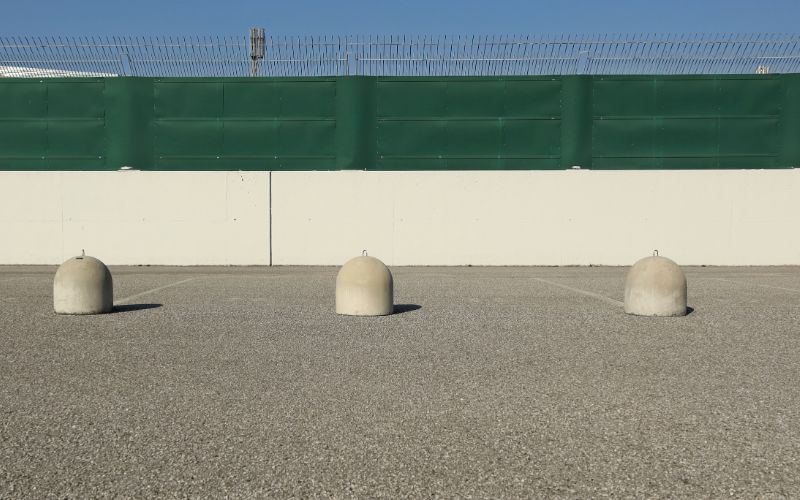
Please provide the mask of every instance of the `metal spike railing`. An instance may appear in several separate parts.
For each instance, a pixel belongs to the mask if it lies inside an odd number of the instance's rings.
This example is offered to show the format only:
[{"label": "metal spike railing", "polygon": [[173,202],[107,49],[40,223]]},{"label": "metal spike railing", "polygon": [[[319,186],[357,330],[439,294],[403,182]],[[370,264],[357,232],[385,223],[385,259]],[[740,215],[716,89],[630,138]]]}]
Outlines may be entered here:
[{"label": "metal spike railing", "polygon": [[[800,35],[762,34],[645,34],[605,35],[398,36],[267,36],[264,41],[264,58],[258,62],[256,75],[298,77],[347,75],[400,76],[564,75],[575,74],[715,74],[800,73]],[[248,37],[165,36],[153,37],[0,37],[0,77],[100,76],[199,77],[251,75],[253,65]]]}]

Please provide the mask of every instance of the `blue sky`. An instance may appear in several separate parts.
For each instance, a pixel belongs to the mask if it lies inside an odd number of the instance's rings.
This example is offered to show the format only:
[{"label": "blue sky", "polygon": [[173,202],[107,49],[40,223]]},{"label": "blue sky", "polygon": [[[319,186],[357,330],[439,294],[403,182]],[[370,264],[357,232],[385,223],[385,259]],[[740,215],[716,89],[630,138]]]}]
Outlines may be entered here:
[{"label": "blue sky", "polygon": [[800,0],[618,0],[614,1],[590,0],[505,1],[447,0],[343,0],[327,1],[293,0],[272,1],[268,0],[138,0],[134,1],[104,0],[0,0],[0,36],[17,35],[117,35],[196,34],[223,35],[244,34],[251,25],[263,26],[274,34],[482,34],[692,32],[799,32]]}]

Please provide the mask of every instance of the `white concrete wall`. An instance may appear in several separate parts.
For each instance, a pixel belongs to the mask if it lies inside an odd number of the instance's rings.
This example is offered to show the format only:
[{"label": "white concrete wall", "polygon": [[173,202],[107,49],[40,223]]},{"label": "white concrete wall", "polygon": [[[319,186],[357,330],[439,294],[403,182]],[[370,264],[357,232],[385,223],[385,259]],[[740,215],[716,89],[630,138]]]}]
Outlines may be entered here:
[{"label": "white concrete wall", "polygon": [[[271,251],[273,264],[315,264],[337,265],[364,250],[392,265],[627,265],[657,249],[681,264],[738,265],[800,265],[800,169],[788,170],[675,171],[304,172],[272,172],[272,187],[266,172],[0,172],[0,264],[57,264],[85,249],[109,264],[234,265],[268,265]],[[270,246],[270,188],[272,193],[272,241]]]},{"label": "white concrete wall", "polygon": [[346,172],[275,172],[272,177],[273,257],[274,264],[340,264],[364,249],[391,265],[628,265],[656,249],[682,264],[737,265],[800,264],[800,169],[789,170],[625,171]]},{"label": "white concrete wall", "polygon": [[263,265],[269,263],[269,173],[261,172],[0,172],[0,264],[58,264],[84,250],[108,264],[159,264],[182,265],[202,264]]}]

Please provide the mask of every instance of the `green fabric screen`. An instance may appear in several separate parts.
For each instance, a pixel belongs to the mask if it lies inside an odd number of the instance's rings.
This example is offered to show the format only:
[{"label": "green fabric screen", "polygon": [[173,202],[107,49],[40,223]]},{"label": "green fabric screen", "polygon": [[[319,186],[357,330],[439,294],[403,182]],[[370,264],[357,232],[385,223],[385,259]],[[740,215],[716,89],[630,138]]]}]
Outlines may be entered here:
[{"label": "green fabric screen", "polygon": [[800,165],[800,77],[796,75],[686,76],[441,77],[221,78],[154,78],[0,79],[0,170],[116,170],[125,165],[146,170],[359,170],[565,169],[574,166],[595,169],[641,169],[786,168]]}]

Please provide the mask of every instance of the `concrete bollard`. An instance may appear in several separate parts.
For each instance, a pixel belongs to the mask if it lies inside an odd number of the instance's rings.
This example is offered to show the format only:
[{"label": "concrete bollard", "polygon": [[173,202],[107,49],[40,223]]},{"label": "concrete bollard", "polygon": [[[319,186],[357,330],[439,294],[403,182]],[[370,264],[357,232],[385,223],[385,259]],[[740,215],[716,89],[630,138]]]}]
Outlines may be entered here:
[{"label": "concrete bollard", "polygon": [[352,259],[344,264],[337,275],[336,284],[336,313],[344,315],[367,316],[375,316],[388,315],[393,312],[393,279],[390,271],[380,260],[366,255],[366,250],[363,255]]},{"label": "concrete bollard", "polygon": [[84,254],[65,261],[58,269],[54,277],[53,291],[54,311],[58,314],[66,314],[79,315],[98,314],[111,312],[113,305],[113,280],[110,272],[102,261]]},{"label": "concrete bollard", "polygon": [[683,316],[687,314],[687,283],[684,273],[676,263],[669,259],[658,256],[657,250],[653,256],[644,258],[636,262],[628,272],[625,283],[624,296],[624,309],[626,313],[644,316]]}]

